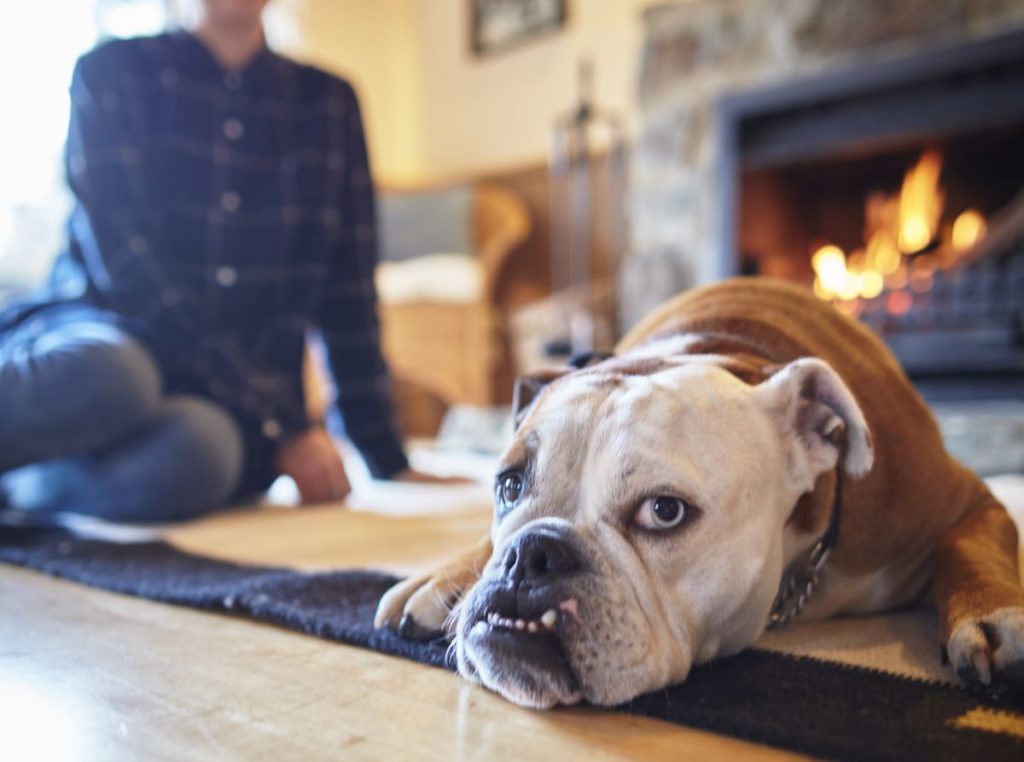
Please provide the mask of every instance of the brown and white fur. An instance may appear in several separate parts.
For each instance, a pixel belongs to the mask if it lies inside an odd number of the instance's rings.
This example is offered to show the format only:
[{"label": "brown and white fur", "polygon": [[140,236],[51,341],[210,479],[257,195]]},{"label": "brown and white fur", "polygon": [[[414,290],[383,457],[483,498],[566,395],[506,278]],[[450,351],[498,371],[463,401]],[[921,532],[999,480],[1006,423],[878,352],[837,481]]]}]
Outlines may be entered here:
[{"label": "brown and white fur", "polygon": [[[692,665],[745,649],[761,635],[784,573],[824,532],[831,513],[837,466],[847,473],[839,539],[801,619],[882,611],[932,599],[940,614],[940,640],[956,673],[965,681],[1024,681],[1024,597],[1017,570],[1017,533],[1005,510],[977,477],[946,454],[935,420],[883,343],[868,329],[797,287],[772,280],[742,279],[684,293],[654,312],[619,343],[614,357],[581,369],[564,369],[517,383],[517,430],[501,461],[492,531],[478,546],[431,574],[399,583],[380,602],[376,623],[414,637],[439,632],[448,620],[461,673],[522,705],[545,707],[585,700],[607,706],[685,679]],[[651,523],[657,496],[683,501],[685,518],[667,530]]]}]

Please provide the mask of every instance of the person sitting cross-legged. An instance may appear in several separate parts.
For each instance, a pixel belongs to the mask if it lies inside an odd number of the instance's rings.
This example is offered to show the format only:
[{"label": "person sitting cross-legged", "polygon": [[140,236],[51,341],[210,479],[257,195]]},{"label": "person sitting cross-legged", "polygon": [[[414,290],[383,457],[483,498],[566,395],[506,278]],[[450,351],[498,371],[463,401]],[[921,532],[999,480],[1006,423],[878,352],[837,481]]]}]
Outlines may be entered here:
[{"label": "person sitting cross-legged", "polygon": [[376,260],[374,198],[358,100],[346,81],[272,53],[265,45],[260,16],[267,0],[205,0],[195,32],[107,42],[81,58],[73,75],[66,165],[76,204],[68,224],[68,243],[43,290],[0,313],[0,484],[9,508],[41,517],[69,511],[117,521],[160,522],[191,518],[264,491],[282,472],[293,477],[305,502],[343,498],[351,489],[341,457],[323,425],[307,418],[301,368],[307,334],[319,332],[327,349],[345,432],[377,478],[431,482],[433,478],[409,469],[394,422],[387,370],[380,351],[373,273]]}]

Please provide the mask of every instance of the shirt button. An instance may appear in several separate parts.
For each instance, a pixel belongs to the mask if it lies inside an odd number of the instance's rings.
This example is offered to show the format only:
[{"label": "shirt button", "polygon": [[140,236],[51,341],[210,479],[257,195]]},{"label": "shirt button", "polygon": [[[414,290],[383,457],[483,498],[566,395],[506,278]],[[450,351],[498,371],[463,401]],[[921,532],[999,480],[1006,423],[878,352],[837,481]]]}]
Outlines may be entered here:
[{"label": "shirt button", "polygon": [[215,273],[215,279],[218,284],[224,287],[231,287],[238,281],[238,274],[236,269],[228,266],[218,267]]},{"label": "shirt button", "polygon": [[225,121],[223,125],[223,134],[228,140],[235,141],[239,139],[243,135],[244,129],[242,122],[238,119],[232,118]]},{"label": "shirt button", "polygon": [[229,191],[222,194],[220,198],[220,205],[223,210],[227,212],[235,212],[240,206],[241,199],[237,192]]},{"label": "shirt button", "polygon": [[271,418],[263,421],[262,426],[262,433],[269,439],[277,439],[282,434],[282,428],[280,424],[276,419]]},{"label": "shirt button", "polygon": [[227,89],[236,90],[240,88],[242,84],[242,75],[237,72],[228,72],[224,77],[224,84]]},{"label": "shirt button", "polygon": [[160,83],[166,87],[172,87],[178,83],[178,72],[171,68],[163,68],[160,73]]},{"label": "shirt button", "polygon": [[145,238],[141,236],[133,236],[128,243],[129,249],[133,254],[140,255],[145,253],[148,249],[148,244]]}]

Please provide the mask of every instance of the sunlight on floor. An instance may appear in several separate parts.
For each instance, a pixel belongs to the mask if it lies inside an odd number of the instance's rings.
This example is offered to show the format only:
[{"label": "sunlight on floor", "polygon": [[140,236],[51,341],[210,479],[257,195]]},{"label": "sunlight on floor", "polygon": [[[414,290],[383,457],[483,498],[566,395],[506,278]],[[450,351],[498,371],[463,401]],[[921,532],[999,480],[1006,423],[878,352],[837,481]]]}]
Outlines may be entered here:
[{"label": "sunlight on floor", "polygon": [[58,686],[45,684],[42,679],[32,679],[4,676],[0,680],[0,717],[4,717],[3,728],[3,754],[5,759],[43,761],[56,760],[62,762],[95,759],[99,750],[88,741],[88,732],[98,721],[95,710]]}]

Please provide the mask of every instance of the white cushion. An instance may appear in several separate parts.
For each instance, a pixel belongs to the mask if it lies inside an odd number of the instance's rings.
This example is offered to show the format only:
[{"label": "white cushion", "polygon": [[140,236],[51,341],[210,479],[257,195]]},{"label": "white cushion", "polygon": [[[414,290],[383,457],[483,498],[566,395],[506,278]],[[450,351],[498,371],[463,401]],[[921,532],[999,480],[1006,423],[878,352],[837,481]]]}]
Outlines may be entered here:
[{"label": "white cushion", "polygon": [[443,253],[416,257],[398,262],[381,262],[376,269],[376,285],[380,302],[387,304],[427,301],[464,303],[478,301],[483,295],[484,272],[481,263],[471,255],[458,253]]}]

